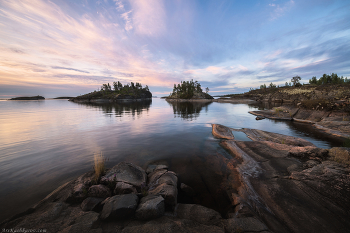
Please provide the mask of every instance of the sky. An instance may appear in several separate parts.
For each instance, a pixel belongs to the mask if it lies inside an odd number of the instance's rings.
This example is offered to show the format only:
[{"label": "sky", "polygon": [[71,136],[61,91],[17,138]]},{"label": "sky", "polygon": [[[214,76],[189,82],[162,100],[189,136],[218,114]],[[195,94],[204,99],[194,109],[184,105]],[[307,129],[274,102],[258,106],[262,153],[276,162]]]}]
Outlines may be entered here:
[{"label": "sky", "polygon": [[76,96],[96,90],[103,84],[118,81],[124,84],[132,82],[140,82],[143,86],[147,85],[154,96],[164,96],[169,94],[175,84],[193,79],[201,83],[202,87],[209,87],[209,94],[216,95],[245,92],[252,88],[257,88],[262,84],[271,84],[283,85],[294,76],[299,75],[302,83],[307,83],[312,76],[320,77],[324,74],[336,73],[340,76],[350,77],[350,0],[248,0],[242,1],[230,0],[78,0],[0,0],[0,98],[8,98],[18,96],[42,95],[48,98],[63,96]]}]

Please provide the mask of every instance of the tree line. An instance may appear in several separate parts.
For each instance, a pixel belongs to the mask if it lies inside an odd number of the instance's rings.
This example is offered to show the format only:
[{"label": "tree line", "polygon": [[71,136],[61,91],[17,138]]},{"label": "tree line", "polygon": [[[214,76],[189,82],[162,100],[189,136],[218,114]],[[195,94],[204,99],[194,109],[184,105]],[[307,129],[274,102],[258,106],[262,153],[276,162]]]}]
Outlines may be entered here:
[{"label": "tree line", "polygon": [[[201,86],[201,84],[197,81],[193,81],[193,79],[190,81],[181,81],[181,83],[176,85],[175,83],[174,86],[173,91],[170,95],[185,99],[192,98],[197,91],[197,93],[201,93],[203,92]],[[206,91],[207,94],[209,92],[209,88],[207,86]]]},{"label": "tree line", "polygon": [[331,75],[323,74],[323,76],[318,79],[314,75],[309,81],[310,84],[322,85],[323,84],[339,84],[350,83],[350,78],[349,80],[346,76],[345,79],[343,76],[339,77],[336,73],[332,73]]},{"label": "tree line", "polygon": [[124,85],[120,82],[118,80],[117,82],[113,82],[112,87],[108,82],[107,84],[103,84],[100,89],[104,92],[110,92],[112,91],[120,93],[124,91],[138,90],[143,91],[149,91],[149,89],[147,85],[143,88],[141,84],[142,83],[135,82],[137,83],[132,82],[123,86]]}]

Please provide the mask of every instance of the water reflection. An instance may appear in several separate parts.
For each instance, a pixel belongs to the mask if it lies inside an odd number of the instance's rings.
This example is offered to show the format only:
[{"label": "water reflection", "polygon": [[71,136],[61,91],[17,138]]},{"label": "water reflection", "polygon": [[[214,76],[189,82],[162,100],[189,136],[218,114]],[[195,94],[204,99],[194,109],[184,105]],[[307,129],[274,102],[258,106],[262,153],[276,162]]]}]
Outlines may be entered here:
[{"label": "water reflection", "polygon": [[173,110],[175,117],[181,117],[181,118],[189,121],[196,120],[199,116],[203,108],[205,109],[205,112],[208,112],[208,106],[213,103],[211,102],[172,102],[168,101],[169,105],[173,107]]},{"label": "water reflection", "polygon": [[109,116],[114,115],[117,117],[122,117],[127,115],[130,116],[141,116],[141,115],[144,111],[148,112],[151,106],[152,102],[151,98],[150,100],[147,100],[135,102],[132,101],[130,102],[106,103],[78,103],[78,104],[87,106],[91,108],[97,108],[103,112],[104,114],[109,115]]}]

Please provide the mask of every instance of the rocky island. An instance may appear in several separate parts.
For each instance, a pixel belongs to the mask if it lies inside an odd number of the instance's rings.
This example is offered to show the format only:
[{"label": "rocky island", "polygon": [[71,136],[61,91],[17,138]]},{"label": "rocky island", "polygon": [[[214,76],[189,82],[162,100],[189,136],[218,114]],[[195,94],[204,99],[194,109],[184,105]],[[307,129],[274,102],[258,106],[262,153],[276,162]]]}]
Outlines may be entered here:
[{"label": "rocky island", "polygon": [[201,84],[196,81],[190,80],[192,81],[181,81],[181,84],[174,84],[173,92],[167,97],[164,98],[168,101],[189,101],[208,100],[210,101],[215,98],[208,94],[209,88],[206,88],[206,92],[203,92],[202,87],[201,89]]},{"label": "rocky island", "polygon": [[113,83],[113,87],[109,84],[103,84],[100,90],[96,91],[69,99],[69,101],[75,102],[86,103],[116,102],[135,101],[140,101],[147,100],[152,98],[152,94],[149,90],[148,86],[142,87],[141,84],[136,82],[136,84],[132,82],[130,84],[122,85],[119,81]]},{"label": "rocky island", "polygon": [[315,77],[310,80],[310,84],[302,85],[299,83],[293,86],[289,85],[282,87],[277,87],[271,83],[269,87],[263,85],[258,89],[253,89],[248,92],[241,94],[228,95],[224,98],[220,98],[222,102],[231,102],[247,100],[269,104],[276,107],[266,110],[254,111],[248,112],[257,116],[257,121],[266,118],[278,120],[285,120],[296,121],[311,124],[317,129],[337,139],[345,142],[350,140],[350,83],[348,79],[339,78],[335,73],[331,75],[323,75],[318,81]]},{"label": "rocky island", "polygon": [[39,96],[24,97],[18,97],[12,98],[9,100],[44,100],[46,99],[42,96],[37,95]]}]

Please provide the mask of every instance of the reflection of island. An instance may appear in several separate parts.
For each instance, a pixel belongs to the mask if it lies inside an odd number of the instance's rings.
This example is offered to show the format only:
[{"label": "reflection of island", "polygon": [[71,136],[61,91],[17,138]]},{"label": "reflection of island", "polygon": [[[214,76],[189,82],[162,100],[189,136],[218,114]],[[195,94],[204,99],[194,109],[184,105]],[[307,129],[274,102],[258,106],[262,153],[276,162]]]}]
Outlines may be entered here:
[{"label": "reflection of island", "polygon": [[200,112],[204,107],[206,112],[208,111],[208,106],[213,102],[179,102],[167,101],[173,108],[174,113],[175,117],[178,116],[184,119],[189,120],[195,120],[200,114]]},{"label": "reflection of island", "polygon": [[151,105],[152,101],[151,99],[142,101],[134,102],[129,102],[109,103],[77,103],[79,104],[92,107],[93,108],[98,108],[108,115],[115,115],[116,117],[120,117],[125,115],[129,115],[136,116],[134,115],[140,116],[144,110],[145,111],[149,112],[148,111]]}]

